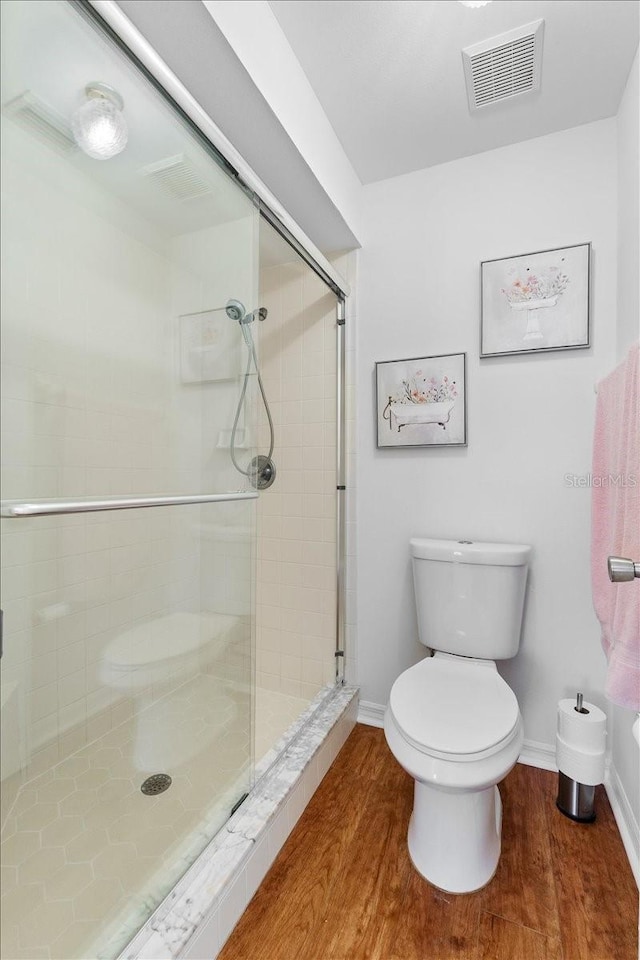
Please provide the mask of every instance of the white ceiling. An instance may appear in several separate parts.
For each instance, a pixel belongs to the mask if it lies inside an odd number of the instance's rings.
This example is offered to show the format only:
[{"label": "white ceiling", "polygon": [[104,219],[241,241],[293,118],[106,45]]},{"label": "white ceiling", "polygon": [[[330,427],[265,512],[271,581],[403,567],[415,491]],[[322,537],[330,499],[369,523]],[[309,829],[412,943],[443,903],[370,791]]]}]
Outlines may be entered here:
[{"label": "white ceiling", "polygon": [[[638,2],[625,0],[498,0],[481,9],[469,9],[452,0],[270,0],[270,5],[301,64],[362,183],[368,183],[615,115],[638,42]],[[541,92],[484,108],[472,115],[469,111],[460,49],[542,17],[545,23]]]},{"label": "white ceiling", "polygon": [[[209,155],[187,127],[129,60],[68,3],[48,0],[2,0],[2,92],[3,122],[12,123],[5,106],[28,91],[70,131],[71,114],[82,101],[85,84],[97,80],[112,85],[124,100],[124,114],[130,132],[126,150],[106,162],[93,160],[74,147],[72,140],[62,158],[71,172],[62,176],[63,189],[80,191],[82,182],[101,188],[105,196],[122,201],[122,207],[112,206],[113,217],[123,216],[124,208],[149,225],[148,235],[160,242],[167,238],[253,215],[254,205]],[[144,175],[146,166],[180,156],[210,191],[201,196],[181,201]],[[37,155],[51,154],[51,144],[26,127],[35,157],[38,140],[42,148]],[[51,176],[57,167],[52,161]],[[134,216],[128,225],[133,228]]]}]

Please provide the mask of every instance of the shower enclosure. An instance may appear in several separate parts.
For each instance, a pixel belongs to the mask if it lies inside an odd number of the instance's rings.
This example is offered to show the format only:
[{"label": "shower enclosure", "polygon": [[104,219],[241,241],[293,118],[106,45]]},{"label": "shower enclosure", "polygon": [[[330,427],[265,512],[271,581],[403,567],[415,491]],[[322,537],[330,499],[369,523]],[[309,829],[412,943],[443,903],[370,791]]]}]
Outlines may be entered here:
[{"label": "shower enclosure", "polygon": [[[2,598],[4,633],[1,667],[2,755],[2,957],[8,959],[115,957],[251,790],[286,730],[321,690],[332,691],[343,652],[338,607],[342,521],[336,492],[343,388],[338,295],[299,253],[293,239],[183,113],[133,60],[86,4],[7,0],[2,5]],[[261,492],[251,463],[272,448],[276,482]],[[232,299],[254,314],[252,337],[227,305]],[[273,437],[262,392],[269,400]]]}]

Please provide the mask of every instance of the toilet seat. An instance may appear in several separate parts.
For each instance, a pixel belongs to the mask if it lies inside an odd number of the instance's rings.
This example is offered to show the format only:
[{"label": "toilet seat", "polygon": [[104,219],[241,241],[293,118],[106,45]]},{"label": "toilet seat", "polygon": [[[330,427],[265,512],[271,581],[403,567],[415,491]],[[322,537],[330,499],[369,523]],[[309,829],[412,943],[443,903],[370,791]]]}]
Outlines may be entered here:
[{"label": "toilet seat", "polygon": [[107,686],[119,689],[137,690],[168,680],[174,681],[197,672],[220,656],[233,638],[235,630],[241,622],[238,616],[209,613],[176,612],[137,624],[112,639],[103,652],[100,664],[101,681]]},{"label": "toilet seat", "polygon": [[195,614],[184,612],[177,612],[131,627],[113,639],[105,651],[104,659],[113,670],[132,671],[173,660],[181,661],[188,655],[198,652],[214,641],[223,639],[238,622],[238,617],[218,614]]},{"label": "toilet seat", "polygon": [[493,663],[435,656],[424,660],[404,672],[394,683],[390,696],[389,707],[399,733],[409,744],[422,753],[435,758],[456,761],[477,761],[503,750],[520,731],[518,703],[514,694],[498,673]]}]

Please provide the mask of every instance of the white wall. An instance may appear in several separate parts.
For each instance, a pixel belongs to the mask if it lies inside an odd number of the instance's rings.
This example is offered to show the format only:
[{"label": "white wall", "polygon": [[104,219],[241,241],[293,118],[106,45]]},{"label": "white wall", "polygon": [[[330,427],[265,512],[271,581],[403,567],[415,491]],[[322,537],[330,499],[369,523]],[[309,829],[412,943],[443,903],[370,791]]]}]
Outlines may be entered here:
[{"label": "white wall", "polygon": [[[286,213],[298,224],[318,249],[326,253],[354,248],[359,242],[352,223],[358,221],[360,183],[266,1],[237,3],[227,0],[214,18],[201,0],[155,0],[117,0],[122,12],[128,17],[210,117],[233,148],[229,159],[234,163],[233,150],[255,172]],[[253,80],[264,85],[264,92]]]},{"label": "white wall", "polygon": [[359,236],[361,220],[362,186],[310,83],[273,12],[267,0],[246,0],[241,4],[228,0],[203,0],[205,6],[306,162],[355,235]]},{"label": "white wall", "polygon": [[[640,184],[639,143],[640,89],[640,60],[637,52],[617,116],[618,176],[618,293],[617,360],[622,361],[630,344],[640,336]],[[620,707],[611,707],[609,728],[613,779],[620,786],[629,819],[632,849],[635,848],[636,864],[640,852],[638,819],[640,815],[640,749],[630,733],[635,714]]]},{"label": "white wall", "polygon": [[629,345],[640,337],[640,278],[639,274],[640,252],[640,93],[640,67],[639,54],[637,51],[617,115],[618,181],[618,305],[617,348],[618,356],[621,360]]},{"label": "white wall", "polygon": [[[567,486],[565,474],[588,474],[591,462],[595,383],[611,366],[615,357],[616,273],[616,121],[605,120],[365,187],[363,248],[359,262],[358,409],[358,673],[362,699],[384,705],[395,677],[425,653],[418,643],[408,546],[411,535],[525,542],[534,545],[523,636],[519,657],[499,667],[519,698],[528,739],[553,744],[558,699],[579,690],[603,706],[604,659],[590,597],[590,490]],[[593,243],[592,348],[542,355],[479,360],[479,261],[585,241]],[[468,353],[468,448],[376,450],[374,432],[374,361],[461,351]]]}]

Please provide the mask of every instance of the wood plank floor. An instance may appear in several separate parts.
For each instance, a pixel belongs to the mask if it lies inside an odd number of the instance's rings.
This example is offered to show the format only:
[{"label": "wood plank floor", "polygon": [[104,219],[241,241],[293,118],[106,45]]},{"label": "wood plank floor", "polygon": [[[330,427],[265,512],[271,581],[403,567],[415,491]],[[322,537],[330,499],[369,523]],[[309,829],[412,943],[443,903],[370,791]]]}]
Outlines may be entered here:
[{"label": "wood plank floor", "polygon": [[220,955],[220,960],[577,960],[637,960],[638,901],[637,890],[604,789],[597,788],[597,821],[591,825],[575,824],[554,807],[558,775],[518,764],[500,786],[504,809],[502,857],[496,874],[489,886],[474,894],[454,896],[431,887],[411,866],[406,847],[406,834],[412,806],[413,782],[394,760],[379,729],[357,725],[274,863]]}]

